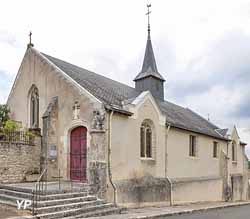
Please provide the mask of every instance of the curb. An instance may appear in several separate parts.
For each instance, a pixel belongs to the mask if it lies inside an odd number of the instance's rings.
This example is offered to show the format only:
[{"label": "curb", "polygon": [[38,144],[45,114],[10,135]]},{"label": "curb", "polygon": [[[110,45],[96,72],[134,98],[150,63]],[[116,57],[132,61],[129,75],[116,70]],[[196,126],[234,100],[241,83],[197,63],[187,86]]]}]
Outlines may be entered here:
[{"label": "curb", "polygon": [[215,206],[203,208],[197,209],[185,210],[173,212],[164,213],[158,214],[147,216],[142,216],[130,217],[127,219],[159,219],[164,217],[164,218],[168,216],[168,217],[178,215],[191,214],[191,213],[207,211],[212,210],[228,208],[233,207],[237,207],[241,206],[250,205],[250,202],[246,202],[244,203],[240,203],[234,204],[234,203],[226,205],[220,206]]}]

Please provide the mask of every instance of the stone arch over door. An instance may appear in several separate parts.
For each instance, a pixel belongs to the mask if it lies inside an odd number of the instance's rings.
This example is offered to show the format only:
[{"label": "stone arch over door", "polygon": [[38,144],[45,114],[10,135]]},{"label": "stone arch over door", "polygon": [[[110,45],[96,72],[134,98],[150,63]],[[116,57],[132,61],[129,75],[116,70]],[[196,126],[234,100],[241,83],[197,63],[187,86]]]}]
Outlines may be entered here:
[{"label": "stone arch over door", "polygon": [[83,126],[80,126],[73,128],[70,133],[70,147],[69,172],[70,180],[74,181],[78,181],[85,182],[87,181],[87,128]]}]

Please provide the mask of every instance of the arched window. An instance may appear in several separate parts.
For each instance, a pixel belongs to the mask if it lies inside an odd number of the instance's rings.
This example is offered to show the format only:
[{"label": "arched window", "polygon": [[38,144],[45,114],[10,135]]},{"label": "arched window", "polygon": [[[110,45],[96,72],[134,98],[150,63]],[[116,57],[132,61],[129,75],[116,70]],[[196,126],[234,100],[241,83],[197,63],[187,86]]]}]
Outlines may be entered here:
[{"label": "arched window", "polygon": [[29,93],[30,93],[30,127],[33,128],[38,128],[39,126],[39,93],[37,87],[34,85],[32,85],[32,86]]},{"label": "arched window", "polygon": [[236,144],[233,140],[232,145],[232,161],[236,161]]},{"label": "arched window", "polygon": [[144,121],[141,126],[140,131],[140,156],[143,158],[152,158],[153,150],[152,151],[153,138],[153,134],[152,125],[150,125],[150,123],[146,121]]}]

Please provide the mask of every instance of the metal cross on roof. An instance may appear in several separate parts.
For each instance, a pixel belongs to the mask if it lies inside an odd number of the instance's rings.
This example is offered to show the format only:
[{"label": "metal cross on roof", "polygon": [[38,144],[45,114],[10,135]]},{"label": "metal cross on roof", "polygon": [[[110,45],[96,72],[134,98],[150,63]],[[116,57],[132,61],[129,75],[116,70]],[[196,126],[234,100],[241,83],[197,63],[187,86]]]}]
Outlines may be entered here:
[{"label": "metal cross on roof", "polygon": [[30,38],[29,44],[31,44],[32,34],[31,30],[29,34],[29,40]]},{"label": "metal cross on roof", "polygon": [[33,47],[34,45],[32,43],[32,32],[30,30],[29,37],[29,42],[28,47]]},{"label": "metal cross on roof", "polygon": [[150,31],[150,15],[151,11],[150,10],[151,4],[147,4],[148,13],[147,11],[146,15],[148,16],[148,31]]}]

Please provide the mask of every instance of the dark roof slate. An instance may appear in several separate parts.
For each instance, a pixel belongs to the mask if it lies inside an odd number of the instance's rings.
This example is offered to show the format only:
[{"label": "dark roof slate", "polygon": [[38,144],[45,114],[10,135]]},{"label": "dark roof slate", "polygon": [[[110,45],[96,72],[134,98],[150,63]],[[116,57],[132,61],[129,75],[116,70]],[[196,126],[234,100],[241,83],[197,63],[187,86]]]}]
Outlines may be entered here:
[{"label": "dark roof slate", "polygon": [[[77,66],[61,60],[42,53],[45,57],[89,92],[105,104],[118,106],[122,111],[122,102],[127,100],[136,98],[140,93],[135,90],[134,88],[100,75]],[[214,125],[191,110],[166,101],[161,101],[157,100],[157,103],[162,112],[162,113],[166,115],[166,122],[171,124],[172,126],[183,129],[200,133],[218,138],[224,139],[220,134],[215,131],[218,127]]]},{"label": "dark roof slate", "polygon": [[121,106],[123,100],[133,98],[140,94],[133,88],[103,76],[69,63],[53,57],[42,53],[42,54],[60,69],[74,80],[84,88],[98,99],[106,104],[110,104],[114,105]]},{"label": "dark roof slate", "polygon": [[158,71],[155,58],[154,55],[152,44],[150,36],[150,32],[148,32],[148,37],[145,52],[143,63],[141,71],[136,77],[134,80],[135,81],[140,80],[144,78],[149,77],[151,76],[159,79],[163,81],[165,81],[165,80],[161,74]]},{"label": "dark roof slate", "polygon": [[158,101],[158,104],[163,113],[166,115],[166,122],[177,128],[185,129],[187,130],[205,134],[218,138],[225,138],[215,131],[220,128],[211,123],[210,122],[191,110],[166,101],[162,102],[163,101]]}]

